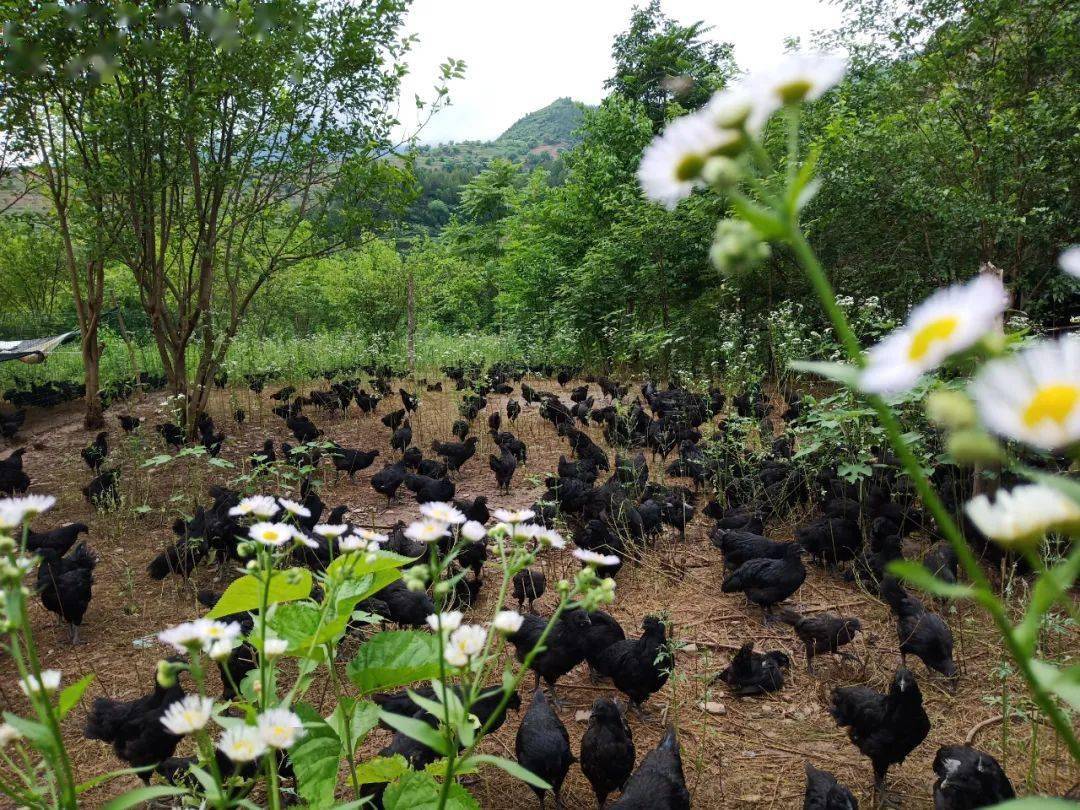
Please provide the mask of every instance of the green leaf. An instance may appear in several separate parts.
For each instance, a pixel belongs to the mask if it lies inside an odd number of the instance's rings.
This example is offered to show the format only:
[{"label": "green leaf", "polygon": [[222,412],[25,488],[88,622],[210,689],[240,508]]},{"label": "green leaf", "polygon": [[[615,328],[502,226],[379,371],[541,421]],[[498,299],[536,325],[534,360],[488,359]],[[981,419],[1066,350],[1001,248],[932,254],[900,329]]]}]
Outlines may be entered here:
[{"label": "green leaf", "polygon": [[932,595],[946,598],[957,599],[971,598],[975,596],[975,590],[971,585],[949,583],[937,578],[919,562],[908,560],[895,560],[888,565],[889,572],[920,589]]},{"label": "green leaf", "polygon": [[788,364],[792,370],[805,373],[814,374],[835,381],[852,388],[856,388],[859,375],[859,370],[856,366],[846,363],[814,361],[793,361]]},{"label": "green leaf", "polygon": [[358,579],[348,580],[339,587],[336,593],[335,606],[338,615],[348,616],[359,602],[373,595],[400,578],[400,571],[395,568],[390,568],[369,573]]},{"label": "green leaf", "polygon": [[732,193],[727,197],[737,215],[752,226],[763,240],[774,240],[784,235],[785,231],[784,225],[774,213],[740,194]]},{"label": "green leaf", "polygon": [[[354,749],[378,723],[380,709],[378,705],[368,701],[355,700],[351,698],[343,696],[331,715],[326,719],[326,723],[335,731],[344,747],[348,736],[352,738]],[[345,716],[349,716],[349,726],[350,736],[345,733]],[[346,714],[351,708],[351,714]]]},{"label": "green leaf", "polygon": [[375,553],[375,559],[370,562],[366,559],[369,555],[365,552],[351,552],[338,557],[326,568],[328,576],[333,577],[340,573],[347,578],[353,579],[365,576],[372,573],[389,569],[394,569],[415,562],[415,558],[411,558],[387,551],[380,551]]},{"label": "green leaf", "polygon": [[50,731],[46,726],[36,721],[24,718],[9,712],[3,712],[3,719],[18,731],[21,736],[38,746],[53,747],[54,740]]},{"label": "green leaf", "polygon": [[992,810],[1076,810],[1076,803],[1068,800],[1051,797],[1030,796],[1011,800],[993,805]]},{"label": "green leaf", "polygon": [[140,465],[143,468],[162,465],[172,461],[173,457],[169,455],[158,455],[147,460]]},{"label": "green leaf", "polygon": [[186,789],[170,786],[149,786],[133,790],[111,800],[103,805],[101,810],[126,810],[141,804],[165,797],[182,795],[186,793]]},{"label": "green leaf", "polygon": [[1075,665],[1062,669],[1043,661],[1032,659],[1030,665],[1035,676],[1043,688],[1053,693],[1072,706],[1074,710],[1080,710],[1080,665]]},{"label": "green leaf", "polygon": [[1080,571],[1080,544],[1075,544],[1069,556],[1059,564],[1043,572],[1036,580],[1033,587],[1031,599],[1023,620],[1016,628],[1015,633],[1017,639],[1030,656],[1034,652],[1043,616],[1059,598],[1069,599],[1068,594]]},{"label": "green leaf", "polygon": [[355,771],[357,781],[359,785],[390,782],[398,778],[410,770],[407,760],[401,754],[397,754],[392,757],[376,757],[359,765]]},{"label": "green leaf", "polygon": [[437,677],[439,673],[439,641],[433,634],[414,631],[386,631],[377,634],[359,648],[356,655],[347,668],[347,675],[363,694],[382,689],[404,686],[422,680],[427,680]]},{"label": "green leaf", "polygon": [[311,707],[300,702],[292,708],[304,722],[305,734],[289,751],[289,758],[296,773],[299,795],[313,808],[332,807],[342,753],[342,744],[334,729]]},{"label": "green leaf", "polygon": [[[410,771],[388,786],[383,797],[383,810],[434,810],[438,807],[441,785],[430,774]],[[445,805],[446,810],[479,810],[479,805],[471,795],[456,783],[451,783],[449,791],[448,800]]]},{"label": "green leaf", "polygon": [[75,683],[68,686],[60,693],[58,704],[58,711],[61,719],[67,715],[70,711],[79,701],[87,688],[94,679],[94,675],[91,674],[84,677]]},{"label": "green leaf", "polygon": [[463,767],[468,763],[474,762],[494,765],[514,777],[532,786],[546,790],[551,790],[552,786],[516,762],[499,756],[484,754],[475,754],[463,763]]},{"label": "green leaf", "polygon": [[445,757],[448,753],[447,739],[427,723],[418,719],[384,711],[380,711],[379,717],[383,722],[414,740],[427,746]]},{"label": "green leaf", "polygon": [[[253,575],[245,575],[231,583],[206,618],[217,618],[235,613],[257,610],[262,605],[263,583]],[[296,584],[289,584],[290,575],[283,571],[275,571],[271,576],[267,598],[270,604],[297,600],[307,598],[311,592],[312,582],[311,573],[305,569],[295,569]]]},{"label": "green leaf", "polygon": [[[334,637],[327,632],[325,625],[320,629],[321,608],[307,602],[292,602],[278,605],[268,619],[268,625],[276,636],[289,642],[289,650],[287,655],[301,658],[307,657],[313,641],[318,645]],[[310,656],[316,660],[321,660],[326,656],[321,647],[316,646]]]}]

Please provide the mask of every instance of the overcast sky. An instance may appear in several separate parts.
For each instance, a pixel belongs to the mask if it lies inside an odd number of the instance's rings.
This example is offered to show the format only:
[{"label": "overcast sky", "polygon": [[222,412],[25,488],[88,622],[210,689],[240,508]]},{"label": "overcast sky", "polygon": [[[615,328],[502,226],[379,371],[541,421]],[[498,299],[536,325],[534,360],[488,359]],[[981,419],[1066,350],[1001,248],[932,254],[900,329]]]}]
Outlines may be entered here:
[{"label": "overcast sky", "polygon": [[[437,143],[452,140],[493,139],[524,114],[543,107],[562,95],[594,105],[604,97],[603,82],[613,73],[610,53],[613,36],[626,29],[634,0],[544,0],[535,3],[518,0],[414,0],[406,28],[420,38],[409,58],[411,73],[404,83],[400,119],[407,125],[416,125],[412,102],[415,93],[429,99],[439,64],[450,56],[467,62],[466,78],[451,84],[452,105],[441,112],[421,132],[422,142]],[[784,38],[796,35],[807,41],[812,31],[837,25],[841,11],[825,0],[663,0],[664,12],[686,24],[700,19],[713,26],[709,37],[734,42],[736,59],[743,69],[767,65],[782,55]]]}]

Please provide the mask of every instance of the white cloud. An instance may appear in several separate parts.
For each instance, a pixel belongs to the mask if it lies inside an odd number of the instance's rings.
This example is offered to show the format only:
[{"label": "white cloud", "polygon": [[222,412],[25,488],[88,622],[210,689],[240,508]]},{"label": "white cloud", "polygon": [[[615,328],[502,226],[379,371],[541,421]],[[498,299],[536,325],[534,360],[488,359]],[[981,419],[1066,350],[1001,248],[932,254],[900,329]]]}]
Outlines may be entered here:
[{"label": "white cloud", "polygon": [[[509,0],[414,0],[405,28],[420,38],[409,57],[410,73],[403,85],[400,117],[407,130],[415,129],[414,93],[430,99],[440,63],[450,56],[467,62],[466,78],[450,85],[453,105],[439,113],[424,129],[420,139],[431,144],[451,140],[492,139],[525,114],[564,96],[595,105],[604,97],[603,83],[613,71],[610,53],[613,38],[627,26],[635,0],[548,0],[542,4]],[[794,35],[807,41],[812,31],[834,27],[841,21],[841,10],[824,0],[664,0],[665,13],[686,24],[700,19],[713,26],[709,38],[734,42],[736,60],[745,70],[768,65],[783,53],[785,39]]]}]

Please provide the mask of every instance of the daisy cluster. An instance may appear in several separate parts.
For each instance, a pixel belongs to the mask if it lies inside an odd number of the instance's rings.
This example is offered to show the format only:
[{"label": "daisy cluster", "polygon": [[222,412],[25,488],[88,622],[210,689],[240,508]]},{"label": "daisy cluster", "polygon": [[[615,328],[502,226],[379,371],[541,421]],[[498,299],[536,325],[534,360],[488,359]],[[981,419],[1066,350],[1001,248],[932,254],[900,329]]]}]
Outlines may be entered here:
[{"label": "daisy cluster", "polygon": [[[217,748],[232,761],[242,763],[253,761],[271,749],[282,750],[289,748],[304,735],[303,723],[299,716],[285,708],[269,708],[255,717],[255,725],[230,723],[218,739]],[[170,704],[161,716],[161,723],[170,734],[181,736],[201,732],[208,725],[218,708],[212,698],[199,695],[189,695]]]}]

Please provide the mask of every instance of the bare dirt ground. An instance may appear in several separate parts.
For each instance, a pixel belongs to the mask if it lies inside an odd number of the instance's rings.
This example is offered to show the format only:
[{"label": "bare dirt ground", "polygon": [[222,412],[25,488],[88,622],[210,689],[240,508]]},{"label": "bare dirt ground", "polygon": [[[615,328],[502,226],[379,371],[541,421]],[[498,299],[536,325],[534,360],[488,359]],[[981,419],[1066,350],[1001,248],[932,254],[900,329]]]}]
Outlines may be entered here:
[{"label": "bare dirt ground", "polygon": [[[608,610],[635,636],[646,613],[665,613],[682,644],[670,682],[650,700],[651,721],[630,718],[639,759],[658,742],[667,723],[678,727],[687,782],[696,808],[786,808],[802,805],[805,760],[832,772],[870,807],[871,768],[825,711],[831,687],[862,683],[885,689],[899,660],[894,626],[885,604],[814,566],[791,605],[804,612],[830,610],[860,617],[864,630],[851,649],[866,665],[819,659],[817,679],[807,674],[800,644],[786,625],[762,625],[759,610],[748,608],[741,596],[721,595],[722,557],[707,541],[708,519],[698,515],[681,541],[672,530],[637,565],[626,565],[617,578],[617,600]],[[45,665],[63,670],[66,684],[91,671],[97,679],[64,725],[80,779],[121,767],[108,745],[81,739],[88,701],[99,694],[128,700],[149,691],[156,662],[165,652],[151,637],[161,628],[201,615],[194,593],[201,587],[219,587],[212,567],[202,567],[190,582],[149,580],[145,565],[173,538],[169,525],[198,501],[207,502],[206,483],[229,481],[236,471],[214,469],[195,458],[143,470],[140,461],[163,451],[149,424],[140,439],[123,436],[114,416],[128,411],[160,422],[161,394],[109,408],[110,461],[122,461],[124,505],[102,514],[88,508],[80,489],[91,477],[77,453],[93,436],[82,429],[79,405],[32,413],[21,436],[33,492],[56,494],[60,503],[43,526],[78,520],[90,523],[89,542],[100,555],[93,598],[82,631],[83,645],[69,647],[66,630],[36,602],[31,615]],[[938,746],[968,741],[998,757],[1019,792],[1064,795],[1080,778],[1048,726],[1033,722],[1019,682],[1003,672],[1005,655],[988,620],[971,605],[941,608],[953,629],[962,677],[955,695],[917,661],[912,661],[933,727],[928,738],[903,765],[890,769],[889,784],[898,807],[932,807],[932,760]],[[352,483],[329,472],[323,498],[329,506],[349,504],[351,522],[386,526],[418,514],[410,496],[386,510],[385,500],[369,487],[369,476],[389,458],[388,434],[377,417],[400,406],[396,397],[383,401],[377,415],[311,416],[329,437],[347,447],[381,448],[382,456]],[[531,406],[511,429],[528,444],[529,465],[517,471],[511,496],[499,496],[486,461],[492,442],[486,434],[457,482],[458,498],[487,494],[491,506],[527,507],[543,492],[542,480],[569,448]],[[230,436],[221,456],[239,464],[268,437],[290,438],[265,397],[240,390],[215,393],[211,413]],[[753,638],[759,650],[785,650],[794,663],[783,691],[767,697],[738,699],[710,681],[743,642]],[[593,685],[583,665],[560,681],[559,692],[571,705],[561,713],[576,753],[587,722],[578,718],[598,696],[617,694],[611,684]],[[467,785],[484,808],[532,807],[536,800],[528,787],[496,770],[486,770]],[[454,393],[428,393],[418,386],[424,402],[414,422],[416,444],[426,451],[432,439],[448,437],[459,397]],[[561,794],[567,808],[595,807],[591,788],[575,764]],[[505,727],[482,744],[485,751],[512,757],[518,718],[511,714]],[[8,662],[0,660],[0,701],[10,710],[25,708]],[[87,808],[138,784],[136,777],[122,777],[84,796]],[[549,584],[577,568],[567,551],[544,558]],[[1080,639],[1074,634],[1051,636],[1044,641],[1051,655],[1080,654]],[[373,755],[390,740],[387,731],[375,730],[362,747],[363,756]],[[477,621],[489,616],[495,588],[489,585],[471,614]],[[799,514],[766,532],[781,539],[790,537]],[[926,548],[925,539],[908,540],[906,555],[918,557]],[[536,604],[541,615],[552,611],[556,597],[550,592]],[[229,416],[237,405],[246,409],[249,420],[237,426]],[[535,388],[560,391],[556,382],[528,380]],[[505,408],[506,396],[492,396],[488,411]],[[1007,690],[1011,715],[1002,722],[1001,697]],[[1026,601],[1027,582],[1016,579],[1013,592]],[[323,692],[317,684],[308,697],[317,704]],[[481,432],[487,415],[481,413],[473,428]]]}]

